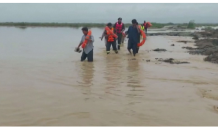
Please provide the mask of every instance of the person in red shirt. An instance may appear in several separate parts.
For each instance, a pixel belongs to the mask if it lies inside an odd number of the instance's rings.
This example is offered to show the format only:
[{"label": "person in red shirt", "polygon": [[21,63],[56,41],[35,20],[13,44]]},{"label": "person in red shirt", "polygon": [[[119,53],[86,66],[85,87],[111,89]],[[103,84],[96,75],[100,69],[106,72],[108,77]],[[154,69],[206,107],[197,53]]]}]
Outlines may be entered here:
[{"label": "person in red shirt", "polygon": [[120,47],[123,33],[122,35],[123,31],[124,33],[125,27],[124,23],[122,23],[122,18],[118,18],[118,23],[117,21],[114,25],[115,33],[117,34],[118,38],[117,42],[118,40],[118,50],[120,50]]},{"label": "person in red shirt", "polygon": [[147,33],[147,29],[148,27],[146,22],[145,20],[143,24],[146,35]]}]

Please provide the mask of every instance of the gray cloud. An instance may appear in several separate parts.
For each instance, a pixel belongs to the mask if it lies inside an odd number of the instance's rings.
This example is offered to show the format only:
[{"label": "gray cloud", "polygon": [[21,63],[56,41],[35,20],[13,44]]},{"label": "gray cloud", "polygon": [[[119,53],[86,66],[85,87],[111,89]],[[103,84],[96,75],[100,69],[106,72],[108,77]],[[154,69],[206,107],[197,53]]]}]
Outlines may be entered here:
[{"label": "gray cloud", "polygon": [[78,3],[50,4],[6,4],[0,3],[0,15],[1,17],[0,22],[80,22],[84,23],[89,22],[98,23],[115,22],[118,17],[122,17],[124,22],[130,23],[133,18],[137,19],[140,23],[144,20],[152,22],[156,22],[167,23],[167,22],[182,23],[188,22],[190,20],[194,20],[198,23],[218,23],[218,17],[216,17],[216,12],[218,12],[218,4],[169,4],[165,3],[161,4],[147,4],[143,3],[131,4],[117,4],[113,3],[107,4],[76,4]]}]

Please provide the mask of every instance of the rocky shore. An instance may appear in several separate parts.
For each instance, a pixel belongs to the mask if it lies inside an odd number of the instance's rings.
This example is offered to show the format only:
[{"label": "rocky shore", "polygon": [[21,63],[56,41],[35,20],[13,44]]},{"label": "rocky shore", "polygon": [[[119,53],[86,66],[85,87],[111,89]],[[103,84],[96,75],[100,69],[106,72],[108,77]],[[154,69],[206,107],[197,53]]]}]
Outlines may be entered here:
[{"label": "rocky shore", "polygon": [[[208,56],[203,60],[208,61],[214,63],[218,63],[218,30],[204,30],[206,31],[186,32],[172,32],[154,33],[149,33],[146,35],[151,36],[156,36],[160,35],[171,36],[186,36],[193,37],[193,40],[194,38],[196,45],[195,43],[196,48],[190,47],[183,47],[184,49],[188,49],[190,54],[199,54]],[[190,41],[179,41],[177,42],[182,42],[186,44],[186,43]],[[155,49],[157,50],[152,50],[155,51],[164,51],[160,49]],[[175,46],[173,45],[172,45],[170,46]]]}]

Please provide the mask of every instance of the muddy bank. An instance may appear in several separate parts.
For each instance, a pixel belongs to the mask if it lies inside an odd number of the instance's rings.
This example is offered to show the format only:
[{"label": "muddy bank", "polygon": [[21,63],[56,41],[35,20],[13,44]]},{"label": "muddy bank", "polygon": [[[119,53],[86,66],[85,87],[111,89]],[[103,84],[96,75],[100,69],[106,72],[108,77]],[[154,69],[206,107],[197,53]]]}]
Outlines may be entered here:
[{"label": "muddy bank", "polygon": [[166,36],[193,36],[196,34],[193,32],[164,32],[152,33],[148,32],[147,36],[163,36],[161,35]]},{"label": "muddy bank", "polygon": [[[195,33],[194,37],[192,38],[195,39],[195,40],[196,45],[195,43],[196,48],[190,47],[182,47],[182,48],[190,50],[188,52],[191,54],[197,54],[204,55],[208,56],[203,60],[208,61],[214,63],[218,63],[218,30],[209,30],[211,31],[199,32]],[[186,43],[189,41],[184,41],[182,42]]]}]

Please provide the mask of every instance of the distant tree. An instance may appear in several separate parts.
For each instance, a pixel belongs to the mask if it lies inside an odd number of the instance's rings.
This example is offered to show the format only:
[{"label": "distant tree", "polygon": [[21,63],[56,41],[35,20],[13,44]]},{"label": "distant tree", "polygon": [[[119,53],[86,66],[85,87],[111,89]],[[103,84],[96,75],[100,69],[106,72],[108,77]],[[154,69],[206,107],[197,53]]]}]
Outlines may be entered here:
[{"label": "distant tree", "polygon": [[174,25],[174,23],[170,22],[168,23],[166,24],[168,25]]},{"label": "distant tree", "polygon": [[190,20],[192,21],[189,21],[187,28],[190,29],[194,29],[195,28],[195,24],[194,20]]}]

